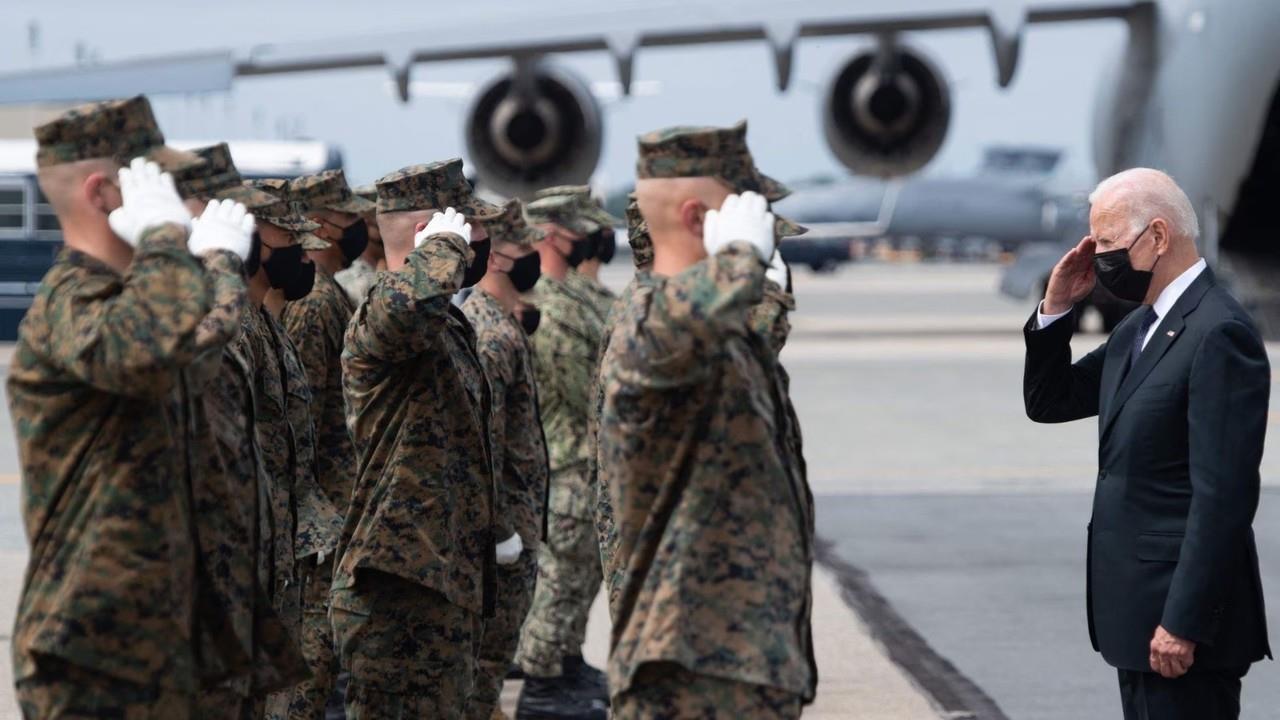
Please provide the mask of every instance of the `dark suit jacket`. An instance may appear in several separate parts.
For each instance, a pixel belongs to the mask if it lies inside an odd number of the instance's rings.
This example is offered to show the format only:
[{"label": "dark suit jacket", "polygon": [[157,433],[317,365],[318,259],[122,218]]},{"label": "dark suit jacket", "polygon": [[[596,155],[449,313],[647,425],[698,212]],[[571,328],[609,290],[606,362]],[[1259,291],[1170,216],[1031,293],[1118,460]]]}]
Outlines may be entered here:
[{"label": "dark suit jacket", "polygon": [[1030,419],[1049,424],[1099,416],[1099,467],[1088,540],[1087,604],[1091,641],[1109,664],[1122,669],[1149,671],[1149,643],[1157,626],[1198,643],[1193,670],[1243,666],[1270,655],[1265,625],[1264,603],[1252,525],[1259,497],[1259,469],[1268,414],[1270,371],[1265,349],[1246,311],[1204,270],[1161,321],[1133,369],[1127,367],[1141,312],[1129,315],[1102,346],[1071,364],[1072,323],[1066,318],[1038,331],[1034,313],[1026,328],[1025,407]]}]

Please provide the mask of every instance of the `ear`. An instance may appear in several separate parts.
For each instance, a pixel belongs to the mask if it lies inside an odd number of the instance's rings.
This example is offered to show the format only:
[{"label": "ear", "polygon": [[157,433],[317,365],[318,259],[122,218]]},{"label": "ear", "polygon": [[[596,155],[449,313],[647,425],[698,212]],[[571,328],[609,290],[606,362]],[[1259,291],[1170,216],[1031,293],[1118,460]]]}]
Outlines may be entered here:
[{"label": "ear", "polygon": [[1165,220],[1161,218],[1157,218],[1152,221],[1151,230],[1153,237],[1153,242],[1157,255],[1163,255],[1168,251],[1170,238],[1167,224]]},{"label": "ear", "polygon": [[686,200],[680,205],[679,212],[680,222],[687,232],[700,239],[703,235],[704,220],[707,209],[699,200],[691,198]]},{"label": "ear", "polygon": [[417,222],[414,227],[414,234],[415,236],[427,227],[427,222]]},{"label": "ear", "polygon": [[85,201],[103,214],[108,214],[112,209],[106,194],[113,189],[109,182],[105,173],[99,171],[92,173],[86,177],[80,189]]}]

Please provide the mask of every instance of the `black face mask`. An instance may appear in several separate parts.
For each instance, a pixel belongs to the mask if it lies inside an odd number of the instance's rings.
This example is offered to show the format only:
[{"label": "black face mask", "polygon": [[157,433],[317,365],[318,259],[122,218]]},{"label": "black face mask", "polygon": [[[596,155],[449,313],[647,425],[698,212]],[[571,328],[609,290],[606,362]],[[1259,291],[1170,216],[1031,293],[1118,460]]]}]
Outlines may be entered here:
[{"label": "black face mask", "polygon": [[529,291],[535,286],[541,275],[540,260],[539,254],[535,252],[524,256],[514,261],[512,269],[508,272],[508,276],[517,292],[524,293]]},{"label": "black face mask", "polygon": [[470,246],[474,253],[474,259],[466,269],[462,287],[467,288],[474,286],[486,274],[490,248],[490,241],[486,239],[481,241],[473,242]]},{"label": "black face mask", "polygon": [[273,249],[271,255],[262,265],[266,272],[271,287],[283,290],[285,299],[289,301],[299,300],[309,294],[314,282],[315,264],[303,262],[303,250],[301,245],[292,245],[284,248]]},{"label": "black face mask", "polygon": [[564,259],[570,268],[577,268],[587,257],[589,251],[587,239],[582,241],[576,241],[571,243],[572,248],[570,254]]},{"label": "black face mask", "polygon": [[615,256],[617,244],[615,231],[611,228],[603,231],[597,251],[597,256],[602,264],[609,264]]},{"label": "black face mask", "polygon": [[521,309],[520,316],[520,322],[527,336],[532,336],[536,331],[540,323],[540,310],[534,306],[525,306]]},{"label": "black face mask", "polygon": [[243,265],[245,276],[247,278],[251,278],[256,275],[261,264],[261,250],[262,244],[260,232],[256,230],[252,233],[251,246],[247,257]]},{"label": "black face mask", "polygon": [[598,257],[602,240],[603,230],[598,230],[587,235],[584,244],[586,247],[584,260],[590,260]]},{"label": "black face mask", "polygon": [[1094,259],[1095,272],[1099,282],[1110,292],[1119,299],[1140,303],[1144,301],[1153,279],[1153,272],[1159,261],[1159,256],[1150,270],[1138,270],[1133,267],[1130,256],[1130,249],[1136,245],[1150,228],[1149,224],[1127,248],[1095,254]]},{"label": "black face mask", "polygon": [[368,227],[364,219],[358,219],[354,224],[343,229],[343,234],[339,244],[348,265],[363,254],[369,242]]}]

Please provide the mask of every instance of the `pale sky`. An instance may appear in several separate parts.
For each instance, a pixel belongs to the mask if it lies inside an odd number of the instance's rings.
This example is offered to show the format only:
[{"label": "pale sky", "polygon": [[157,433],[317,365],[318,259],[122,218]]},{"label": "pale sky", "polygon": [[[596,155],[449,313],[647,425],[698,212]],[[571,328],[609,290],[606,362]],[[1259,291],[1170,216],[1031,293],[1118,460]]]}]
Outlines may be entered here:
[{"label": "pale sky", "polygon": [[[103,60],[301,40],[342,42],[344,37],[421,28],[426,45],[433,32],[464,32],[477,15],[498,17],[530,7],[528,2],[477,2],[436,13],[428,8],[442,3],[402,0],[337,4],[294,0],[224,0],[217,4],[143,0],[109,3],[6,0],[0,32],[0,72],[67,65],[75,60],[77,44]],[[763,42],[697,48],[640,50],[634,77],[647,93],[603,104],[605,142],[596,180],[609,189],[631,182],[637,133],[677,124],[728,124],[744,117],[750,121],[749,140],[760,167],[783,180],[846,173],[826,147],[819,111],[825,87],[838,68],[871,38],[803,39],[798,47],[791,91],[778,95],[769,50]],[[335,143],[342,149],[352,183],[367,182],[401,166],[465,154],[462,132],[468,97],[422,97],[402,106],[391,91],[385,71],[361,70],[238,80],[229,93],[152,98],[164,132],[174,138],[270,139],[302,136]],[[1068,174],[1087,186],[1094,176],[1089,140],[1095,91],[1105,63],[1114,61],[1126,35],[1118,22],[1102,21],[1064,26],[1035,26],[1025,35],[1021,65],[1010,89],[998,89],[988,36],[981,30],[934,32],[904,37],[939,65],[952,92],[952,120],[947,142],[925,172],[956,175],[973,170],[986,144],[1023,143],[1065,147]],[[447,90],[479,85],[504,70],[506,62],[498,60],[414,66],[414,79]],[[613,65],[603,53],[565,56],[557,60],[590,82],[616,81]],[[544,0],[545,14],[572,13],[587,0]],[[38,26],[38,48],[32,52],[30,25]],[[640,0],[612,0],[636,6]]]}]

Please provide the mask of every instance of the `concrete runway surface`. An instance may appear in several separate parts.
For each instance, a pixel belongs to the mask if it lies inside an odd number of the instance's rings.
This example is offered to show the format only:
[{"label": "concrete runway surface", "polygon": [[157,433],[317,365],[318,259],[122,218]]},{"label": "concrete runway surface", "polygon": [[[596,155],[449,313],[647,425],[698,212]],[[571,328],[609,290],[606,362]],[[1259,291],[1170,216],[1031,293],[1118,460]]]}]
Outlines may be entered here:
[{"label": "concrete runway surface", "polygon": [[[1115,675],[1089,647],[1084,614],[1084,532],[1096,468],[1096,426],[1093,421],[1042,427],[1025,420],[1021,401],[1022,326],[1033,306],[997,296],[998,267],[982,265],[862,265],[821,276],[796,271],[798,307],[785,356],[802,425],[824,562],[815,578],[815,637],[822,681],[817,702],[805,717],[1073,720],[1120,717]],[[0,718],[13,716],[7,645],[25,556],[18,506],[17,461],[8,413],[0,414],[0,629]],[[1263,463],[1264,495],[1256,524],[1266,589],[1280,588],[1280,455],[1273,441]],[[1280,718],[1280,672],[1272,662],[1257,664],[1244,682],[1244,719]],[[597,602],[586,655],[599,666],[607,655],[608,617]],[[622,267],[607,271],[607,283],[620,288],[630,274]],[[1096,346],[1101,336],[1078,336],[1077,354]],[[1272,597],[1271,627],[1280,626],[1280,597]],[[9,349],[0,347],[0,374],[7,372]],[[518,685],[504,693],[508,708]]]}]

